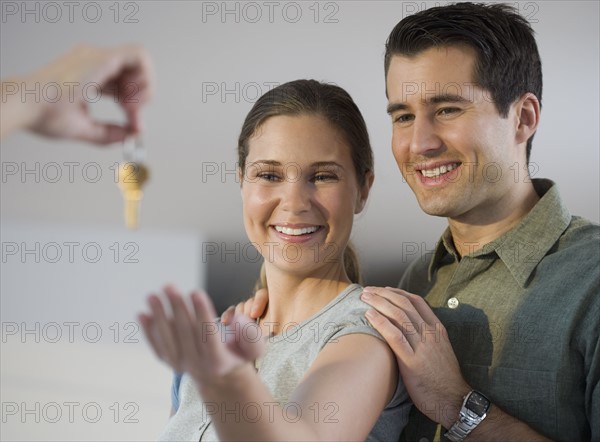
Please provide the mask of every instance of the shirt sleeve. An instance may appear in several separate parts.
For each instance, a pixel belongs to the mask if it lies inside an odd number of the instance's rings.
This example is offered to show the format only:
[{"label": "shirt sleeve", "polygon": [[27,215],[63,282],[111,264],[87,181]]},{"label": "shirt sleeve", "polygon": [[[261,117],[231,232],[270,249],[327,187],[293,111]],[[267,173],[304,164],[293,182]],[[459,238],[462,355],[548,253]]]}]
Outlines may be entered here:
[{"label": "shirt sleeve", "polygon": [[171,396],[172,408],[175,413],[178,409],[180,404],[179,393],[179,389],[181,381],[183,374],[175,373],[174,373],[171,392]]}]

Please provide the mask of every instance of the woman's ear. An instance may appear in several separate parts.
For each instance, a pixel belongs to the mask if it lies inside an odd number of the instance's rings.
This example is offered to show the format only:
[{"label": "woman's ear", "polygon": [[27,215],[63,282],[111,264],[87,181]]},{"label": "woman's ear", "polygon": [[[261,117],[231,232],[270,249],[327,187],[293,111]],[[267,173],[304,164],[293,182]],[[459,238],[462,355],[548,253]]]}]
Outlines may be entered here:
[{"label": "woman's ear", "polygon": [[540,118],[540,104],[538,99],[533,93],[525,93],[516,103],[516,115],[517,119],[516,138],[517,144],[527,143],[530,137],[534,135],[539,124]]},{"label": "woman's ear", "polygon": [[369,193],[374,181],[374,175],[372,171],[368,171],[365,175],[365,182],[360,190],[355,210],[355,214],[361,213],[365,206],[368,199]]}]

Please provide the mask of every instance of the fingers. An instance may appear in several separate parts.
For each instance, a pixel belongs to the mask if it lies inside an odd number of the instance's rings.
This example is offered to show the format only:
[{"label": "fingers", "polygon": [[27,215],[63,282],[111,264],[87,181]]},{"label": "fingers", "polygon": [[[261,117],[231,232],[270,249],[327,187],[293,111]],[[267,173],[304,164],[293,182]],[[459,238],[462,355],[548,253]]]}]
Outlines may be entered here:
[{"label": "fingers", "polygon": [[145,314],[139,314],[138,318],[145,336],[156,355],[161,359],[163,359],[160,355],[160,346],[158,342],[155,330],[155,325],[152,316]]},{"label": "fingers", "polygon": [[141,112],[139,108],[125,107],[125,110],[127,118],[128,124],[127,128],[131,135],[140,135],[143,129],[143,126],[141,118]]},{"label": "fingers", "polygon": [[125,102],[133,104],[142,104],[148,101],[154,93],[155,81],[154,67],[150,55],[144,47],[137,45],[124,45],[111,48],[100,48],[92,46],[82,46],[75,49],[72,53],[72,60],[68,65],[71,69],[81,73],[84,77],[76,79],[81,81],[97,83],[105,92],[118,96],[120,102]]},{"label": "fingers", "polygon": [[180,369],[180,352],[178,343],[175,337],[172,321],[168,319],[160,299],[155,295],[151,295],[148,300],[152,315],[151,321],[146,321],[146,325],[150,328],[148,336],[150,342],[159,358],[163,360],[176,369]]},{"label": "fingers", "polygon": [[268,302],[268,290],[264,288],[257,291],[253,299],[252,305],[249,313],[247,315],[254,319],[261,317],[264,313],[266,309]]},{"label": "fingers", "polygon": [[[71,97],[49,107],[43,112],[47,114],[38,128],[34,128],[36,132],[54,137],[75,139],[102,145],[120,142],[132,135],[138,135],[142,132],[141,110],[154,94],[155,75],[152,60],[146,49],[138,45],[127,45],[110,48],[103,48],[87,45],[80,45],[64,56],[41,70],[34,79],[39,82],[46,83],[52,81],[61,84],[75,85],[71,89],[63,91],[62,97]],[[105,124],[92,118],[86,110],[86,101],[81,91],[90,84],[94,85],[96,92],[102,96],[114,96],[126,115],[126,123],[122,125]],[[51,119],[62,123],[53,125],[46,123]]]},{"label": "fingers", "polygon": [[132,72],[130,79],[133,82],[139,87],[139,95],[137,96],[142,104],[146,102],[153,96],[156,82],[154,66],[150,54],[143,46],[137,45],[127,45],[120,47],[124,55],[124,67]]},{"label": "fingers", "polygon": [[239,303],[235,306],[231,306],[226,309],[221,316],[221,322],[225,325],[229,325],[232,323],[234,315],[244,315],[254,319],[261,317],[265,311],[268,301],[268,293],[266,289],[262,289],[256,292],[255,296],[245,301]]},{"label": "fingers", "polygon": [[143,314],[138,317],[150,344],[160,358],[177,371],[189,373],[198,385],[212,382],[263,354],[265,345],[259,328],[256,323],[246,316],[235,316],[232,321],[233,327],[222,330],[215,321],[216,313],[213,305],[207,294],[201,291],[194,291],[190,297],[192,308],[188,307],[183,297],[173,286],[164,287],[165,296],[173,313],[168,315],[158,297],[153,295],[148,300],[151,311],[150,315]]},{"label": "fingers", "polygon": [[242,303],[242,314],[248,317],[250,317],[252,310],[252,309],[254,302],[254,298],[251,298],[246,301]]},{"label": "fingers", "polygon": [[202,291],[194,291],[191,296],[192,303],[195,314],[195,332],[196,342],[195,340],[196,351],[200,354],[208,352],[208,354],[218,354],[221,344],[217,324],[215,323],[216,313],[212,302],[206,293]]},{"label": "fingers", "polygon": [[[87,45],[81,45],[25,78],[26,83],[33,85],[58,84],[62,89],[59,101],[43,101],[34,107],[30,121],[26,123],[26,129],[47,137],[79,140],[101,145],[111,144],[124,141],[128,136],[139,134],[142,130],[141,109],[154,93],[154,69],[150,57],[144,48],[134,45],[122,46],[108,49]],[[100,96],[114,96],[125,112],[126,120],[124,124],[109,124],[97,120],[90,115],[88,108],[88,100],[84,92],[89,85],[94,86],[94,92]]]},{"label": "fingers", "polygon": [[[388,301],[394,307],[401,308],[416,325],[420,325],[424,322],[428,325],[434,325],[439,322],[437,317],[426,302],[422,297],[397,288],[389,287],[382,288],[378,287],[365,287],[364,291],[378,296]],[[387,310],[393,310],[391,307]]]},{"label": "fingers", "polygon": [[366,287],[363,291],[362,300],[372,306],[381,313],[386,316],[394,322],[396,326],[420,328],[424,321],[412,304],[411,300],[402,294],[378,287]]},{"label": "fingers", "polygon": [[233,318],[235,313],[235,308],[237,307],[231,306],[225,310],[221,316],[221,323],[225,325],[227,325],[231,324]]},{"label": "fingers", "polygon": [[385,316],[373,309],[369,309],[365,314],[368,320],[375,329],[381,334],[397,357],[400,361],[404,360],[408,355],[412,355],[414,352],[412,346],[408,341],[405,334],[402,329],[400,329]]},{"label": "fingers", "polygon": [[261,330],[257,323],[246,315],[241,315],[237,314],[232,321],[235,328],[236,334],[235,339],[228,341],[227,344],[231,351],[246,361],[253,361],[262,356],[266,348],[265,339],[263,338]]},{"label": "fingers", "polygon": [[214,323],[217,316],[213,303],[205,292],[196,290],[198,291],[193,291],[191,296],[192,302],[196,316],[196,320],[198,321]]},{"label": "fingers", "polygon": [[231,306],[226,309],[221,316],[221,323],[225,325],[231,325],[233,321],[234,315],[240,315],[245,314],[249,316],[246,312],[246,302],[240,302],[235,306]]},{"label": "fingers", "polygon": [[243,314],[245,306],[245,302],[241,302],[237,304],[235,308],[235,314]]},{"label": "fingers", "polygon": [[103,73],[99,83],[104,94],[114,96],[124,111],[127,119],[127,130],[129,135],[138,135],[142,132],[141,108],[150,100],[154,93],[154,68],[149,54],[142,46],[128,45],[107,50],[108,55],[105,63],[109,68]]},{"label": "fingers", "polygon": [[89,121],[89,125],[80,128],[79,133],[74,138],[99,145],[106,145],[118,142],[123,142],[128,136],[132,134],[128,127],[111,124],[105,124]]},{"label": "fingers", "polygon": [[[389,287],[384,288],[374,287],[366,287],[360,299],[375,308],[376,312],[372,312],[369,320],[372,324],[390,344],[401,338],[410,345],[413,350],[422,342],[422,336],[427,334],[431,330],[441,326],[435,315],[426,303],[420,296],[411,294],[402,290]],[[398,349],[398,342],[394,344]]]},{"label": "fingers", "polygon": [[392,291],[401,295],[407,298],[412,304],[415,309],[424,321],[429,325],[434,325],[440,321],[422,296],[416,295],[397,288],[387,287],[385,289]]},{"label": "fingers", "polygon": [[171,305],[173,313],[174,332],[175,338],[179,345],[179,348],[182,353],[187,355],[194,354],[197,350],[195,339],[195,321],[188,309],[180,293],[172,286],[165,286],[164,291]]},{"label": "fingers", "polygon": [[398,307],[383,297],[371,292],[364,291],[361,297],[363,301],[372,306],[375,310],[369,310],[367,317],[369,321],[383,336],[395,352],[399,351],[403,352],[407,349],[402,347],[408,343],[413,349],[416,343],[412,342],[419,327],[419,320],[416,318],[411,318],[404,309]]}]

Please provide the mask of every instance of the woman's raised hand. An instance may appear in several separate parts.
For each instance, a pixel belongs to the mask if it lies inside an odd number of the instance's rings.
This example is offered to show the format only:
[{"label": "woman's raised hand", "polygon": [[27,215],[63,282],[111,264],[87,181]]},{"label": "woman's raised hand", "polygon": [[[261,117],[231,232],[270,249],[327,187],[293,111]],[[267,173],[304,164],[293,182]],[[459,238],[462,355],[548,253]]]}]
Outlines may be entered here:
[{"label": "woman's raised hand", "polygon": [[212,303],[207,294],[201,291],[195,291],[190,294],[191,307],[187,305],[183,296],[172,286],[166,286],[164,289],[166,304],[171,311],[167,312],[159,296],[151,294],[148,299],[150,313],[138,315],[145,335],[157,356],[176,371],[189,373],[199,385],[206,385],[217,381],[243,365],[253,361],[263,353],[265,346],[260,329],[256,323],[246,316],[235,313],[228,326],[219,323]]}]

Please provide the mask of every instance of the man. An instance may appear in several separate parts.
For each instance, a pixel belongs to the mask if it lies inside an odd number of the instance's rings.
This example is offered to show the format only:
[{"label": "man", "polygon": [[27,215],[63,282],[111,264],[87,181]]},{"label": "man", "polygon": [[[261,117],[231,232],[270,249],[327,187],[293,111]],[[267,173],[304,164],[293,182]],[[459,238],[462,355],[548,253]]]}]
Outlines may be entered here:
[{"label": "man", "polygon": [[[412,441],[448,439],[459,440],[600,440],[600,229],[594,224],[568,213],[553,182],[515,174],[527,168],[533,136],[539,124],[542,89],[541,63],[531,26],[509,6],[464,3],[425,10],[401,20],[387,41],[385,63],[388,110],[393,122],[392,150],[402,173],[425,213],[448,218],[448,226],[433,253],[414,262],[402,278],[399,289],[366,287],[362,298],[376,309],[367,314],[370,323],[382,334],[396,354],[403,379],[415,406],[402,439]],[[257,318],[267,302],[262,292],[254,303],[237,306]]]},{"label": "man", "polygon": [[[385,62],[388,110],[393,122],[392,150],[402,173],[426,214],[448,217],[448,227],[432,255],[411,264],[397,289],[366,288],[364,299],[379,311],[367,317],[395,351],[405,384],[416,407],[403,437],[407,440],[431,440],[445,434],[452,440],[462,440],[470,433],[469,440],[531,440],[546,437],[558,440],[600,440],[600,322],[599,227],[581,218],[571,216],[561,201],[555,185],[549,180],[531,180],[513,172],[529,162],[532,139],[539,123],[542,86],[541,65],[533,33],[528,23],[507,5],[484,6],[466,3],[426,10],[402,20],[391,33],[387,43]],[[459,418],[459,410],[473,418]]]}]

